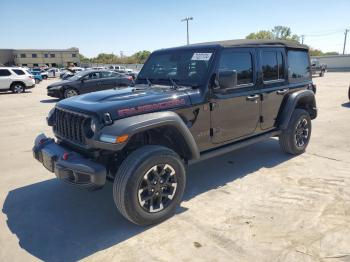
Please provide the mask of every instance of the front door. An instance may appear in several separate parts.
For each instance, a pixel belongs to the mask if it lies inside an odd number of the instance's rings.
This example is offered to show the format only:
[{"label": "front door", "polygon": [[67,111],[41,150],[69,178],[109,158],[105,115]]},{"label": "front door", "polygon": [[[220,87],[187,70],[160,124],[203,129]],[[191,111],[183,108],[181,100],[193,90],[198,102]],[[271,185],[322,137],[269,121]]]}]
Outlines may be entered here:
[{"label": "front door", "polygon": [[92,72],[85,76],[83,80],[80,84],[79,89],[80,94],[92,92],[101,90],[100,89],[100,86],[101,76],[100,72]]},{"label": "front door", "polygon": [[260,98],[256,89],[256,81],[255,70],[256,66],[255,49],[245,48],[233,48],[223,50],[220,60],[218,70],[235,70],[237,73],[237,86],[229,90],[225,90],[219,89],[213,92],[213,96],[211,100],[212,109],[211,116],[212,142],[215,143],[222,143],[235,140],[253,134],[259,124]]},{"label": "front door", "polygon": [[284,48],[261,48],[259,51],[259,62],[258,62],[260,71],[262,72],[259,87],[262,96],[261,107],[261,129],[265,130],[275,127],[277,117],[284,97],[288,92],[287,75],[285,53]]}]

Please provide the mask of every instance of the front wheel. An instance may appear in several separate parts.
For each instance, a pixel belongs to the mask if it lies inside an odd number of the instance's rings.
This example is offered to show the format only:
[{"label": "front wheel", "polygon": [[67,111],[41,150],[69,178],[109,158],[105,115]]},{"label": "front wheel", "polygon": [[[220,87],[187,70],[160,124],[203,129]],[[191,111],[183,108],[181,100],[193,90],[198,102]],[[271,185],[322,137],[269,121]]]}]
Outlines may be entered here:
[{"label": "front wheel", "polygon": [[63,96],[64,98],[68,98],[79,95],[78,91],[72,88],[69,88],[65,90]]},{"label": "front wheel", "polygon": [[165,220],[174,214],[182,199],[185,187],[186,180],[185,175],[185,169],[182,161],[176,153],[168,148],[162,146],[150,145],[136,150],[129,155],[121,164],[116,175],[113,186],[113,195],[114,201],[118,209],[123,216],[132,222],[138,225],[146,225],[155,224]]},{"label": "front wheel", "polygon": [[302,109],[295,109],[290,120],[289,124],[287,129],[282,131],[282,133],[279,138],[280,145],[284,152],[291,154],[296,155],[300,154],[304,152],[309,142],[311,134],[311,119],[309,114],[306,110]]}]

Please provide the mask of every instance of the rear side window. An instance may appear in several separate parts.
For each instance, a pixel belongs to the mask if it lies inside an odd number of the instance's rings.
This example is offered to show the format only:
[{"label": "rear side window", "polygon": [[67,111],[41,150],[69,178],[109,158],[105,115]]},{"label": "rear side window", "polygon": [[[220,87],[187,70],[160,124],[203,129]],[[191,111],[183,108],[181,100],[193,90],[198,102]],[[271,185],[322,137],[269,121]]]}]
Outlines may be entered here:
[{"label": "rear side window", "polygon": [[16,73],[18,75],[23,75],[26,73],[22,70],[16,69],[12,69],[12,71]]},{"label": "rear side window", "polygon": [[288,72],[290,82],[301,82],[310,79],[310,72],[309,57],[307,52],[305,51],[297,51],[291,50],[289,51],[288,52],[288,56],[289,74]]},{"label": "rear side window", "polygon": [[224,50],[221,56],[219,70],[235,70],[237,73],[237,85],[249,84],[253,83],[253,75],[252,56],[250,52],[243,52],[245,51],[239,52],[231,50]]},{"label": "rear side window", "polygon": [[281,52],[275,51],[266,51],[262,52],[262,62],[263,80],[266,81],[272,81],[277,80],[284,79],[284,70],[283,57]]},{"label": "rear side window", "polygon": [[10,76],[11,74],[11,72],[9,70],[5,69],[0,69],[0,77],[3,76]]}]

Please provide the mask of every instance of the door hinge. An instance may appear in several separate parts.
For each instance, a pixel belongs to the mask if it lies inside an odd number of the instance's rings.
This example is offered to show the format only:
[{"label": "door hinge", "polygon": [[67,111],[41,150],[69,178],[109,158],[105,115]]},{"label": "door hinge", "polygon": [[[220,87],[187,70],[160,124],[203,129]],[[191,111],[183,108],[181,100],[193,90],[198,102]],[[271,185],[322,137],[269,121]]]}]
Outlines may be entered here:
[{"label": "door hinge", "polygon": [[214,133],[213,128],[210,128],[210,136],[212,137]]},{"label": "door hinge", "polygon": [[263,115],[262,117],[261,115],[259,121],[260,119],[260,123],[263,123],[264,121]]}]

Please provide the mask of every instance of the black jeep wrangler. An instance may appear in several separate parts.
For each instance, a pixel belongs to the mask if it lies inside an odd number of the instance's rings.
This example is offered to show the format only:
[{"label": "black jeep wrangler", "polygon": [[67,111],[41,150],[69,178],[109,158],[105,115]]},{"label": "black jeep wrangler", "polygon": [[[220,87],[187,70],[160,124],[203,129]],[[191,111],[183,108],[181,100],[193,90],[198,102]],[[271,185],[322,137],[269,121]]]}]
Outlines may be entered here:
[{"label": "black jeep wrangler", "polygon": [[180,203],[184,192],[186,181],[185,165],[205,159],[272,137],[278,137],[283,151],[292,154],[301,154],[306,150],[311,134],[311,122],[317,115],[313,84],[311,78],[310,61],[307,46],[283,41],[268,41],[234,40],[206,43],[159,50],[152,53],[139,74],[134,87],[96,92],[60,101],[50,112],[47,119],[48,125],[52,126],[56,139],[48,138],[42,134],[36,138],[33,150],[34,157],[61,180],[73,184],[88,187],[102,187],[108,179],[113,181],[113,197],[117,207],[124,217],[139,225],[158,223],[170,217]]}]

